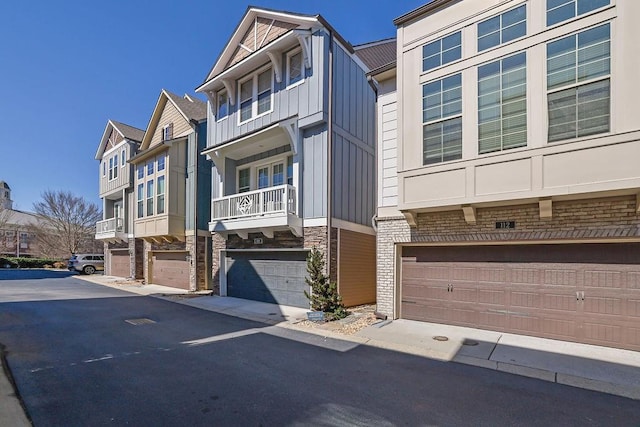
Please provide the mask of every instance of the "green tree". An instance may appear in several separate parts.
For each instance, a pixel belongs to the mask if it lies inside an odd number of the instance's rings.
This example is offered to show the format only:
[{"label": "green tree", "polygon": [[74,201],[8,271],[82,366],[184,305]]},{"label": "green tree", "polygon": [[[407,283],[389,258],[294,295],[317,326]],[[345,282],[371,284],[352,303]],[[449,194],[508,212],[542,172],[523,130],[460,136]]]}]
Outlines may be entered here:
[{"label": "green tree", "polygon": [[313,247],[307,258],[307,268],[308,276],[304,280],[311,289],[311,295],[305,289],[305,295],[310,301],[312,310],[317,311],[321,311],[328,315],[329,320],[334,320],[346,317],[348,314],[342,302],[342,298],[338,293],[336,282],[330,282],[329,278],[325,273],[325,265],[324,254],[315,247]]}]

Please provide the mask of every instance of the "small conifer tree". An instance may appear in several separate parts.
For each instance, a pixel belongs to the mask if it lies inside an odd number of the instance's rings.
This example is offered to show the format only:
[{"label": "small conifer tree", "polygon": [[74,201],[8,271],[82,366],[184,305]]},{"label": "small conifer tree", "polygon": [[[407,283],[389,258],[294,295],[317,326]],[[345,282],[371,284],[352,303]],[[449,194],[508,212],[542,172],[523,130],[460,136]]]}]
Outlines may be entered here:
[{"label": "small conifer tree", "polygon": [[342,297],[338,294],[336,282],[330,282],[328,277],[324,273],[325,267],[324,254],[315,247],[313,247],[307,258],[307,267],[308,277],[304,278],[307,285],[311,287],[311,296],[305,289],[305,296],[311,301],[311,309],[315,311],[321,311],[327,314],[330,320],[340,319],[346,317],[348,313],[342,303]]}]

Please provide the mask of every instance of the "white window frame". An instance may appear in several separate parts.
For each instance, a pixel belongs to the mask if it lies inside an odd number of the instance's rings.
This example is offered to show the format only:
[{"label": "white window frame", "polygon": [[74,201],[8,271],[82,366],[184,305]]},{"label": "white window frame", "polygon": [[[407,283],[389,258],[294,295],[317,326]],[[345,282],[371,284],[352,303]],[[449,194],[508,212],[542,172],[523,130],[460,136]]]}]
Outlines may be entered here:
[{"label": "white window frame", "polygon": [[123,148],[121,151],[121,167],[125,167],[126,165],[126,149]]},{"label": "white window frame", "polygon": [[[237,87],[238,125],[243,124],[272,112],[274,108],[274,73],[271,65],[266,65],[248,76],[238,81]],[[269,70],[270,72],[270,78],[271,82],[270,91],[270,109],[262,113],[258,114],[258,76]],[[242,102],[241,93],[241,86],[249,80],[252,80],[251,116],[245,120],[241,120],[241,106]]]},{"label": "white window frame", "polygon": [[[477,53],[485,52],[491,49],[494,49],[504,45],[506,43],[510,43],[521,39],[527,36],[529,21],[530,18],[527,3],[521,3],[509,9],[481,21],[476,24],[476,49]],[[515,38],[507,41],[503,41],[503,32],[508,28],[518,25],[521,21],[508,27],[503,26],[503,16],[508,13],[520,8],[524,6],[525,15],[524,20],[525,28],[524,35]],[[497,17],[499,18],[500,26],[498,30],[490,34],[499,33],[499,43],[495,45],[481,49],[480,48],[480,39],[488,36],[489,34],[480,37],[479,30],[480,25]]]},{"label": "white window frame", "polygon": [[[166,215],[169,210],[169,200],[167,196],[169,189],[169,177],[166,171],[166,162],[169,160],[166,151],[152,158],[147,160],[142,164],[136,164],[136,178],[135,182],[137,191],[136,200],[136,218],[152,217],[157,216]],[[164,177],[164,213],[158,213],[158,177]],[[165,161],[165,170],[157,170],[158,159],[164,157]],[[137,172],[141,166],[144,173],[143,177],[139,178]],[[147,193],[150,181],[154,187],[151,194]],[[147,165],[153,165],[153,172],[148,174]],[[152,203],[153,213],[148,213],[149,201]],[[138,215],[140,212],[140,203],[142,203],[142,216]],[[142,192],[140,192],[140,186],[142,186]]]},{"label": "white window frame", "polygon": [[[421,46],[421,73],[431,72],[440,68],[446,65],[454,63],[462,59],[463,50],[462,30],[458,30],[437,39],[431,41]],[[440,64],[437,66],[431,68],[425,69],[424,64],[425,59],[430,58],[437,55],[435,54],[425,58],[424,53],[424,48],[429,45],[433,44],[436,43],[440,43],[440,49],[438,53],[440,59]],[[455,35],[460,34],[460,44],[446,50],[443,50],[442,46],[443,40]],[[460,49],[460,56],[453,60],[447,62],[443,62],[442,58],[444,53],[454,50],[459,47]]]},{"label": "white window frame", "polygon": [[[302,53],[302,48],[298,47],[286,53],[286,81],[287,89],[295,87],[301,84],[305,81],[306,75],[305,77],[306,72],[304,62],[304,57]],[[291,77],[290,73],[291,69],[290,65],[291,63],[291,57],[300,53],[300,79],[292,83],[291,82]]]},{"label": "white window frame", "polygon": [[173,139],[173,122],[167,124],[162,127],[162,141],[167,141]]},{"label": "white window frame", "polygon": [[250,187],[248,191],[258,190],[258,171],[260,168],[269,167],[269,186],[264,188],[273,187],[273,166],[277,164],[283,164],[283,185],[288,185],[288,181],[287,166],[288,158],[293,156],[292,152],[288,152],[283,155],[280,154],[266,159],[262,159],[250,163],[244,164],[236,168],[236,194],[240,194],[239,179],[239,174],[240,170],[250,169]]},{"label": "white window frame", "polygon": [[107,160],[103,158],[102,161],[102,176],[103,178],[106,177],[107,173]]},{"label": "white window frame", "polygon": [[[424,115],[426,111],[424,107],[424,102],[423,100],[422,119],[423,140],[422,147],[422,162],[424,167],[455,161],[462,159],[463,147],[462,127],[461,129],[460,150],[459,157],[452,159],[442,159],[438,161],[429,163],[425,161],[424,130],[429,126],[443,124],[458,119],[462,122],[463,118],[464,94],[464,89],[462,72],[460,72],[427,82],[420,86],[423,93],[425,86],[438,82],[440,85],[440,90],[438,93],[441,101],[437,104],[440,109],[440,117],[425,119]],[[446,115],[444,114],[444,107],[453,103],[444,102],[444,96],[447,91],[442,90],[444,80],[459,76],[460,80],[460,90],[461,96],[459,101],[460,111]],[[442,157],[444,157],[444,142],[441,140]],[[444,133],[441,133],[441,138]]]},{"label": "white window frame", "polygon": [[[217,93],[216,100],[216,121],[218,122],[224,120],[228,118],[230,113],[230,106],[229,97],[227,91],[228,90],[222,90]],[[219,115],[220,107],[221,105],[220,100],[222,95],[226,95],[226,99],[225,103],[227,110],[225,115],[221,117]]]}]

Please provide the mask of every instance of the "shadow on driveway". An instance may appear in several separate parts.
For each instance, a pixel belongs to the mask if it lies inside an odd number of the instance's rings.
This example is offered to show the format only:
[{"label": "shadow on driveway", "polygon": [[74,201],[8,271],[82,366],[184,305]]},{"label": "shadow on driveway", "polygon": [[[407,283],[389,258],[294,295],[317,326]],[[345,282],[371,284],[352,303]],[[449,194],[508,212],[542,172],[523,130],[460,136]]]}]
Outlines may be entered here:
[{"label": "shadow on driveway", "polygon": [[31,280],[44,279],[65,278],[79,274],[74,272],[62,270],[40,269],[0,269],[0,280]]}]

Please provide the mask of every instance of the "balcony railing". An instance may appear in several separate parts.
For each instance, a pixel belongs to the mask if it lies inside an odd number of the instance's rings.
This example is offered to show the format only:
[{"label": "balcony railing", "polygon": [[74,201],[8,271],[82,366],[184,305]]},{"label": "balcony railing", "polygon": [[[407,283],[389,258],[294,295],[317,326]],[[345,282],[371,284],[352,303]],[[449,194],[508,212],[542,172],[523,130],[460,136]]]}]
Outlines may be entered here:
[{"label": "balcony railing", "polygon": [[123,218],[111,218],[109,219],[103,220],[96,223],[96,234],[100,234],[120,232],[124,232],[124,222]]},{"label": "balcony railing", "polygon": [[297,193],[296,188],[290,185],[282,185],[275,187],[271,187],[249,192],[245,192],[212,200],[212,221],[226,220],[231,219],[256,217],[274,214],[296,214],[297,198]]}]

